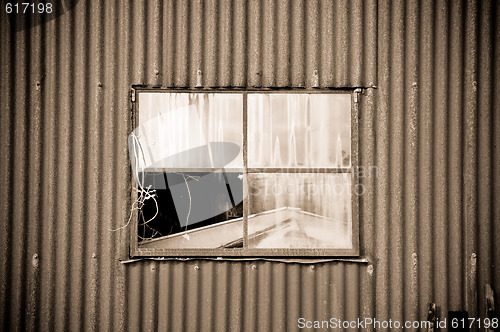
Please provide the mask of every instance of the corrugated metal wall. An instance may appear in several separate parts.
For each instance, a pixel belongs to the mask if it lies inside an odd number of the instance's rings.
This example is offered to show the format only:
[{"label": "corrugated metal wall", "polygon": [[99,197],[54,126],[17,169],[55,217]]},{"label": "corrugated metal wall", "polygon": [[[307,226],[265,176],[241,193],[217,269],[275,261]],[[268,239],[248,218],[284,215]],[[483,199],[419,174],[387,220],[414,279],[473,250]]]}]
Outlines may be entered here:
[{"label": "corrugated metal wall", "polygon": [[[371,317],[396,320],[425,319],[429,302],[436,302],[443,320],[449,310],[467,310],[470,317],[485,317],[484,287],[487,282],[500,294],[500,113],[499,108],[500,8],[499,1],[179,1],[173,2],[81,1],[57,18],[24,30],[15,29],[20,19],[0,14],[0,187],[0,318],[2,330],[183,330],[295,330],[298,318],[315,319]],[[367,190],[360,203],[360,252],[369,259],[370,264],[341,262],[301,264],[260,261],[144,261],[126,264],[118,262],[127,256],[127,237],[124,231],[110,232],[128,220],[130,177],[126,142],[131,126],[129,86],[142,83],[172,87],[195,87],[200,69],[204,87],[366,87],[360,106],[360,165],[378,167],[378,175],[361,179]]]}]

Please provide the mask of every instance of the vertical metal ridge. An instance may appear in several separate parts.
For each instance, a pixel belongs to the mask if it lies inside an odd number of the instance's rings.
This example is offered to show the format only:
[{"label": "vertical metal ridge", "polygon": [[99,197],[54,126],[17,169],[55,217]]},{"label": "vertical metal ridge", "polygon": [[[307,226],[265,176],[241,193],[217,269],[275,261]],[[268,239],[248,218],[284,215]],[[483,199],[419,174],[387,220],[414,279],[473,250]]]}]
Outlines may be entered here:
[{"label": "vertical metal ridge", "polygon": [[[359,177],[362,191],[360,199],[360,252],[364,253],[372,260],[375,252],[374,250],[377,237],[375,231],[376,211],[376,183],[378,176],[378,171],[374,174],[370,173],[371,167],[376,165],[376,143],[375,145],[377,109],[375,89],[367,89],[366,94],[361,100],[359,116],[359,132],[364,134],[367,139],[360,139],[359,148],[360,166],[364,166],[356,171],[360,172],[364,175]],[[360,269],[360,284],[361,292],[367,296],[360,296],[359,307],[360,317],[375,317],[375,278],[377,270],[374,271],[373,260],[369,265]]]},{"label": "vertical metal ridge", "polygon": [[[131,124],[130,87],[129,80],[130,76],[129,51],[128,39],[130,34],[130,25],[128,21],[130,14],[130,3],[122,3],[116,0],[113,5],[117,8],[118,19],[114,20],[117,33],[116,62],[116,74],[112,78],[114,84],[109,89],[115,89],[119,92],[112,94],[115,107],[113,116],[116,133],[113,138],[114,142],[114,152],[117,157],[113,164],[115,177],[113,184],[113,197],[116,197],[115,206],[113,213],[115,217],[111,219],[111,227],[115,229],[126,225],[129,219],[131,202],[130,195],[131,190],[130,177],[130,168],[128,162],[128,146],[125,142],[125,137],[132,131]],[[128,307],[127,284],[128,270],[120,263],[119,259],[124,259],[128,254],[127,240],[130,228],[125,228],[115,232],[111,236],[113,254],[110,258],[114,261],[113,278],[112,283],[114,287],[111,291],[113,300],[112,329],[124,331],[127,327],[127,317]]]},{"label": "vertical metal ridge", "polygon": [[[114,171],[107,177],[101,171],[102,193],[102,200],[108,204],[103,204],[100,250],[96,253],[99,266],[99,277],[100,297],[97,330],[103,330],[108,329],[112,330],[114,326],[113,320],[115,288],[113,281],[118,263],[117,258],[114,254],[115,248],[113,238],[119,234],[114,229],[118,228],[112,220],[118,218],[114,213],[116,206],[115,200],[109,198],[114,196],[113,187],[116,182],[116,175]],[[103,130],[102,169],[113,169],[118,164],[116,150],[118,132],[116,126],[117,111],[115,107],[114,94],[109,93],[114,86],[113,80],[116,76],[116,68],[117,48],[103,48],[103,65],[104,71],[101,77],[101,88],[103,95],[102,105],[103,113]],[[117,44],[116,26],[117,22],[109,18],[117,17],[117,8],[112,2],[106,2],[103,7],[105,22],[103,26],[103,41],[104,45]]]},{"label": "vertical metal ridge", "polygon": [[176,40],[177,43],[176,48],[176,68],[177,70],[175,76],[177,79],[176,86],[185,87],[190,86],[189,81],[189,73],[191,69],[191,64],[188,60],[191,49],[188,41],[190,36],[189,23],[191,18],[190,7],[190,3],[186,1],[187,2],[176,2],[176,31],[178,34]]},{"label": "vertical metal ridge", "polygon": [[[158,321],[157,329],[160,330],[167,331],[171,330],[169,323],[171,320],[172,311],[170,307],[170,303],[172,303],[170,287],[174,285],[166,281],[171,279],[171,266],[167,264],[158,264],[158,276],[157,283],[158,285],[156,290],[157,294],[157,309]],[[201,302],[204,302],[200,295]]]},{"label": "vertical metal ridge", "polygon": [[87,110],[89,116],[86,136],[88,136],[88,149],[86,176],[87,177],[86,186],[87,190],[85,195],[86,207],[90,212],[87,216],[85,224],[84,243],[84,257],[86,277],[83,311],[83,329],[94,330],[98,327],[100,297],[99,286],[99,261],[98,250],[100,250],[102,241],[101,236],[103,232],[98,230],[105,224],[102,219],[103,197],[102,180],[102,172],[98,171],[102,169],[103,147],[102,141],[103,135],[103,110],[102,106],[103,98],[102,93],[103,69],[103,27],[104,23],[103,16],[103,1],[96,6],[89,6],[89,22],[95,22],[90,30],[90,38],[89,49],[96,50],[89,54],[87,59],[88,77],[88,92],[89,106]]},{"label": "vertical metal ridge", "polygon": [[[68,224],[70,220],[88,220],[87,207],[85,206],[87,189],[85,183],[87,176],[81,176],[86,173],[87,149],[86,137],[87,131],[86,116],[87,112],[86,99],[87,93],[78,94],[79,89],[85,90],[89,84],[85,72],[88,67],[86,60],[88,46],[85,32],[85,25],[88,20],[87,9],[84,4],[83,9],[78,12],[70,13],[68,18],[70,23],[69,31],[72,39],[65,43],[65,48],[62,52],[69,53],[71,58],[70,71],[71,75],[68,82],[69,94],[76,97],[70,99],[68,109],[73,110],[70,119],[69,128],[72,128],[73,134],[71,157],[70,161],[72,165],[71,182],[67,184],[72,192],[71,199],[71,209],[70,216],[63,227],[68,228],[70,235],[70,240],[67,248],[59,249],[67,251],[69,256],[66,263],[71,276],[78,275],[84,275],[87,270],[84,265],[85,255],[85,232],[84,223],[73,223],[70,228]],[[69,303],[82,303],[80,310],[70,311],[68,329],[81,329],[84,324],[84,310],[85,304],[84,300],[86,292],[85,277],[70,281],[67,290]]]},{"label": "vertical metal ridge", "polygon": [[[463,143],[462,136],[462,114],[461,109],[463,101],[462,87],[460,83],[463,79],[462,73],[463,63],[463,41],[461,37],[463,33],[463,6],[457,2],[449,5],[449,36],[447,52],[449,56],[447,92],[448,115],[449,124],[448,129],[447,173],[448,193],[449,200],[447,205],[448,225],[447,234],[451,237],[447,250],[450,269],[449,274],[458,277],[450,279],[449,285],[450,289],[466,289],[465,278],[463,271],[466,269],[463,258],[463,242],[461,236],[451,236],[455,234],[461,234],[463,230],[462,221],[463,217],[461,209],[455,208],[462,205],[463,190],[462,181],[462,154],[461,147]],[[459,293],[449,294],[448,301],[452,310],[464,306],[464,296],[463,291]]]},{"label": "vertical metal ridge", "polygon": [[[74,64],[78,63],[74,86],[75,91],[79,86],[83,93],[74,103],[75,111],[72,117],[74,127],[77,131],[78,136],[75,135],[74,147],[73,151],[75,160],[74,175],[75,181],[73,185],[74,194],[73,213],[77,214],[76,219],[86,221],[78,223],[71,228],[74,238],[73,245],[79,250],[70,250],[73,263],[70,267],[70,271],[77,275],[82,273],[83,277],[70,284],[69,290],[70,303],[76,302],[81,303],[80,307],[70,314],[69,329],[82,329],[88,326],[88,293],[92,291],[89,282],[91,275],[89,264],[88,247],[92,246],[87,241],[88,237],[87,233],[92,216],[91,208],[92,204],[91,197],[92,190],[89,186],[90,174],[92,166],[91,155],[93,151],[91,144],[91,131],[98,130],[90,127],[92,102],[89,97],[91,89],[95,86],[90,74],[91,54],[88,50],[92,49],[94,34],[90,27],[91,12],[92,7],[83,2],[81,11],[75,13],[74,21],[80,28],[82,33],[77,35],[75,50],[76,58]],[[91,31],[84,33],[87,29]]]},{"label": "vertical metal ridge", "polygon": [[127,269],[126,282],[126,303],[127,307],[125,317],[126,322],[124,324],[127,331],[139,331],[141,326],[141,322],[139,318],[143,316],[142,308],[143,304],[142,300],[143,285],[142,271],[146,269],[147,260],[136,264]]},{"label": "vertical metal ridge", "polygon": [[[202,87],[204,84],[203,74],[207,75],[203,71],[203,48],[205,44],[204,15],[204,1],[194,1],[190,9],[191,13],[190,25],[189,29],[192,36],[190,39],[190,47],[191,51],[189,55],[191,65],[190,68],[190,86]],[[198,71],[200,71],[200,78],[198,78]],[[159,46],[162,44],[159,41]]]},{"label": "vertical metal ridge", "polygon": [[276,331],[284,331],[289,330],[286,326],[286,322],[287,304],[285,300],[286,298],[286,280],[285,273],[286,267],[284,263],[279,263],[274,266],[274,268],[270,268],[271,292],[270,298],[274,304],[271,309],[271,314],[270,321],[272,322],[272,326],[271,330]]},{"label": "vertical metal ridge", "polygon": [[275,56],[277,60],[275,78],[276,76],[276,85],[279,87],[285,87],[290,86],[289,72],[291,55],[291,18],[291,10],[290,12],[291,3],[287,1],[277,1],[276,6],[276,39],[277,37]]},{"label": "vertical metal ridge", "polygon": [[347,70],[346,75],[348,80],[356,86],[363,86],[362,72],[363,62],[363,52],[364,46],[362,38],[365,27],[363,23],[363,8],[364,4],[362,0],[359,0],[352,3],[352,10],[349,11],[349,27],[355,27],[348,33],[348,48],[349,48],[347,64]]},{"label": "vertical metal ridge", "polygon": [[[230,304],[229,300],[230,298],[229,279],[230,277],[228,268],[229,264],[217,264],[214,266],[215,274],[215,278],[220,281],[215,284],[215,307],[222,312],[228,313],[233,309],[228,305]],[[229,323],[228,315],[221,315],[215,314],[215,325],[215,331],[227,331],[229,327]]]},{"label": "vertical metal ridge", "polygon": [[336,66],[336,73],[335,86],[349,86],[349,80],[347,76],[349,63],[348,54],[348,44],[347,37],[349,33],[349,21],[348,12],[350,7],[345,0],[336,1],[336,18],[335,31],[337,32],[335,35],[335,51],[336,49],[335,60],[339,65]]},{"label": "vertical metal ridge", "polygon": [[360,86],[366,85],[367,86],[375,86],[377,83],[378,61],[378,2],[375,0],[369,0],[362,3],[366,5],[363,12],[365,19],[363,23],[364,27],[363,54],[363,73],[364,73],[362,82],[360,82]]},{"label": "vertical metal ridge", "polygon": [[319,7],[319,0],[313,0],[311,1],[306,1],[305,5],[304,22],[305,49],[301,51],[305,52],[304,61],[306,62],[301,65],[305,67],[305,72],[304,76],[305,82],[305,87],[319,87],[319,57],[318,59],[319,51],[319,42],[320,38],[319,33],[319,25],[318,18],[320,18]]},{"label": "vertical metal ridge", "polygon": [[[243,264],[231,264],[231,268],[229,270],[230,274],[230,289],[228,293],[232,299],[230,308],[232,308],[229,318],[229,330],[234,331],[239,331],[244,329],[244,325],[243,316],[245,308],[245,304],[243,295],[245,291],[242,286],[245,284],[244,279],[244,272],[247,267],[248,269],[248,263]],[[201,315],[199,315],[198,318],[200,325],[203,320]],[[236,294],[238,296],[233,296]]]},{"label": "vertical metal ridge", "polygon": [[218,43],[219,45],[219,37],[217,20],[218,14],[217,0],[212,0],[204,3],[205,13],[205,24],[204,35],[205,47],[203,51],[205,55],[204,60],[204,64],[205,68],[203,72],[204,80],[204,85],[207,87],[214,87],[218,85],[219,56]]},{"label": "vertical metal ridge", "polygon": [[162,77],[161,73],[163,72],[162,65],[162,32],[161,34],[163,11],[162,2],[156,1],[149,4],[145,12],[145,20],[148,24],[147,29],[147,34],[148,38],[145,38],[148,43],[147,47],[148,51],[147,53],[148,58],[146,62],[147,67],[146,70],[148,83],[154,85],[162,85]]},{"label": "vertical metal ridge", "polygon": [[247,1],[241,0],[236,0],[234,4],[232,12],[233,18],[232,24],[233,34],[232,46],[233,50],[233,67],[231,68],[232,76],[233,87],[242,87],[246,86],[248,71],[247,65],[248,61],[247,54],[248,56],[248,14],[248,5]]},{"label": "vertical metal ridge", "polygon": [[[44,174],[42,159],[43,116],[41,105],[40,83],[42,55],[38,52],[30,57],[30,62],[27,66],[30,72],[28,85],[29,93],[30,107],[29,116],[30,120],[28,132],[29,138],[29,160],[28,164],[29,192],[28,196],[29,198],[28,206],[27,245],[26,259],[28,276],[27,285],[28,289],[27,291],[26,328],[34,331],[37,327],[38,315],[40,304],[40,270],[39,266],[40,234],[40,230],[43,226],[40,214],[43,205],[42,200],[43,199],[42,190],[43,179],[40,175]],[[43,43],[41,27],[35,27],[30,34],[30,45],[35,49],[40,49]]]},{"label": "vertical metal ridge", "polygon": [[204,302],[207,306],[203,306],[201,314],[206,321],[205,326],[209,326],[208,331],[215,331],[215,314],[216,316],[215,307],[215,284],[210,281],[216,278],[216,274],[215,265],[211,264],[205,264],[208,266],[203,266],[203,263],[202,267],[205,272],[205,278],[203,278],[202,287],[205,291],[202,293]]},{"label": "vertical metal ridge", "polygon": [[56,161],[58,165],[57,179],[56,216],[57,223],[54,230],[56,243],[56,268],[60,269],[56,275],[56,314],[55,319],[56,329],[69,329],[71,316],[71,301],[68,290],[71,286],[71,274],[67,267],[71,250],[70,228],[67,226],[71,209],[70,176],[72,169],[72,165],[69,161],[73,147],[74,140],[70,133],[72,115],[63,112],[70,109],[69,92],[69,86],[71,66],[71,54],[66,53],[67,45],[71,45],[71,37],[67,28],[70,16],[63,16],[56,23],[56,31],[57,39],[56,48],[58,65],[55,74],[57,82],[54,86],[56,119],[55,129],[57,134],[56,145]]},{"label": "vertical metal ridge", "polygon": [[[432,8],[429,3],[421,2],[421,6],[420,11],[423,22],[421,25],[419,40],[419,65],[420,69],[418,85],[420,87],[418,96],[419,114],[419,129],[418,133],[419,139],[419,192],[419,219],[420,219],[418,264],[419,268],[419,293],[422,299],[431,299],[433,296],[433,285],[432,274],[433,268],[432,245],[432,226],[433,214],[432,207],[433,193],[431,189],[432,183],[432,174],[433,164],[432,155],[428,152],[432,150],[433,139],[432,134],[433,130],[432,123],[432,101],[430,97],[432,93],[432,87],[429,83],[432,79],[432,31],[433,13]],[[419,307],[419,314],[424,316],[428,309],[428,304],[420,300]]]},{"label": "vertical metal ridge", "polygon": [[276,1],[261,1],[262,25],[261,36],[262,40],[261,43],[262,61],[261,65],[262,77],[262,86],[276,86],[276,55],[275,46],[277,43],[276,26],[275,28],[276,18]]},{"label": "vertical metal ridge", "polygon": [[[404,261],[409,258],[404,249],[403,242],[405,215],[403,197],[405,192],[404,173],[405,166],[404,143],[406,137],[405,124],[405,118],[401,113],[407,113],[404,108],[405,90],[405,73],[404,38],[406,26],[404,18],[404,2],[393,3],[389,16],[390,22],[390,40],[388,60],[388,88],[391,92],[387,101],[388,105],[389,137],[388,145],[389,153],[388,170],[389,178],[389,216],[390,220],[388,224],[389,238],[389,264],[388,283],[392,289],[389,296],[389,303],[403,303],[405,298],[404,279]],[[404,317],[404,306],[391,306],[388,312],[391,319],[403,321]],[[390,255],[395,252],[401,253],[398,255]]]},{"label": "vertical metal ridge", "polygon": [[261,86],[261,78],[262,74],[260,70],[261,59],[262,55],[261,48],[262,34],[261,30],[262,22],[261,13],[262,11],[261,6],[261,2],[257,0],[247,2],[248,14],[248,30],[247,34],[248,42],[248,64],[247,62],[248,70],[247,77],[248,81],[247,85],[251,87],[256,87]]},{"label": "vertical metal ridge", "polygon": [[312,266],[305,265],[303,266],[297,266],[293,267],[297,270],[298,280],[299,278],[298,290],[300,293],[300,307],[299,311],[302,318],[309,320],[308,317],[312,317],[314,314],[314,309],[310,300],[316,295],[314,291],[313,276],[314,272]]},{"label": "vertical metal ridge", "polygon": [[[116,214],[116,224],[117,228],[127,225],[130,215],[130,207],[132,203],[130,196],[132,189],[132,184],[130,183],[131,173],[129,164],[128,145],[124,139],[133,130],[132,123],[131,88],[133,66],[129,64],[134,60],[129,51],[131,46],[128,42],[131,37],[131,28],[129,21],[132,15],[132,8],[130,3],[125,4],[121,4],[119,13],[120,19],[118,23],[119,37],[119,54],[123,55],[119,57],[117,77],[117,89],[119,93],[115,94],[117,121],[115,125],[118,131],[116,155],[120,157],[120,162],[116,166],[117,172],[116,189],[121,196],[117,199]],[[117,251],[115,254],[122,259],[128,258],[128,248],[127,241],[123,240],[128,238],[129,228],[123,228],[115,238]],[[125,269],[121,269],[122,273],[121,278],[125,277]],[[125,296],[120,293],[124,302]],[[122,278],[122,284],[126,283]]]},{"label": "vertical metal ridge", "polygon": [[258,286],[257,293],[257,297],[258,301],[256,310],[257,314],[258,329],[267,330],[267,331],[271,330],[272,324],[271,325],[272,319],[273,310],[271,301],[272,297],[273,282],[272,275],[272,270],[267,262],[261,262],[258,266],[256,277]]},{"label": "vertical metal ridge", "polygon": [[[188,291],[188,287],[174,287],[174,298],[175,304],[181,308],[181,312],[188,312],[186,291]],[[177,269],[174,270],[173,281],[174,285],[181,285],[186,279],[186,274],[190,272],[188,270],[190,266],[187,264],[178,264]],[[173,330],[186,330],[186,326],[188,317],[184,315],[173,316]],[[211,280],[213,280],[216,274],[214,270]],[[213,284],[212,287],[216,287]]]},{"label": "vertical metal ridge", "polygon": [[464,203],[464,238],[465,245],[464,256],[464,260],[468,262],[466,273],[467,287],[468,291],[465,299],[466,307],[471,309],[470,314],[477,317],[477,310],[475,309],[478,297],[476,286],[477,271],[471,259],[474,252],[477,256],[477,241],[476,237],[477,223],[477,153],[477,79],[476,74],[478,65],[477,58],[477,7],[477,3],[471,1],[467,1],[465,7],[465,47],[464,56],[466,60],[464,71],[463,89],[465,97],[463,106],[464,112],[464,123],[463,127],[464,133]]},{"label": "vertical metal ridge", "polygon": [[334,273],[337,277],[337,280],[334,286],[336,289],[336,297],[333,299],[336,305],[335,309],[338,314],[334,315],[343,321],[346,320],[346,303],[345,299],[348,297],[347,286],[347,281],[345,276],[345,272],[346,266],[343,264],[337,264],[333,267]]},{"label": "vertical metal ridge", "polygon": [[219,0],[217,13],[218,25],[219,29],[218,30],[219,35],[218,42],[219,42],[217,46],[219,51],[218,58],[219,63],[218,66],[218,86],[225,87],[231,87],[232,83],[231,70],[233,66],[233,55],[234,51],[232,46],[233,32],[231,24],[233,17],[232,11],[234,2],[226,0]]},{"label": "vertical metal ridge", "polygon": [[446,140],[448,128],[446,88],[448,60],[447,56],[448,34],[447,10],[445,1],[435,1],[433,10],[434,14],[433,45],[432,55],[433,59],[432,92],[432,104],[433,140],[432,157],[433,161],[432,182],[431,189],[434,195],[433,200],[433,213],[432,224],[433,240],[432,244],[434,257],[433,258],[433,297],[443,312],[448,312],[448,275],[447,248],[450,241],[447,230],[448,218],[446,209],[447,203],[447,187],[446,154],[447,144]]},{"label": "vertical metal ridge", "polygon": [[[162,33],[163,55],[162,61],[163,63],[162,69],[163,68],[162,76],[163,84],[168,87],[174,86],[175,60],[175,46],[176,42],[175,37],[175,25],[174,16],[175,18],[174,3],[176,2],[169,2],[165,1],[163,4],[163,18],[162,25],[163,29]],[[126,43],[126,40],[123,41]],[[205,45],[204,43],[202,47]]]},{"label": "vertical metal ridge", "polygon": [[[492,74],[494,57],[492,56],[494,43],[492,37],[499,32],[493,30],[492,4],[488,1],[478,2],[478,22],[480,22],[478,30],[478,58],[477,83],[478,92],[477,113],[477,142],[478,150],[477,155],[478,161],[477,170],[479,175],[477,182],[478,187],[477,192],[478,203],[477,216],[478,220],[477,225],[477,255],[478,275],[476,286],[479,300],[485,298],[484,288],[486,284],[493,286],[495,279],[492,269],[500,260],[494,260],[494,241],[495,236],[493,231],[495,220],[493,216],[492,199],[495,195],[493,188],[493,176],[492,172],[493,164],[492,154],[493,132],[493,114],[492,101],[494,92]],[[479,307],[479,313],[487,311],[484,299]],[[500,219],[496,219],[497,224]]]},{"label": "vertical metal ridge", "polygon": [[291,51],[290,72],[292,86],[299,87],[306,87],[306,74],[307,66],[304,65],[305,61],[306,45],[306,31],[305,16],[306,14],[304,9],[305,4],[304,0],[291,1],[291,45],[290,43]]},{"label": "vertical metal ridge", "polygon": [[0,163],[0,184],[2,188],[6,188],[3,195],[0,195],[0,213],[1,211],[0,224],[0,317],[1,318],[0,328],[6,331],[9,327],[10,287],[12,277],[10,273],[10,253],[9,249],[12,245],[11,235],[12,229],[11,223],[7,222],[12,219],[13,211],[13,203],[11,198],[13,195],[12,174],[13,166],[12,145],[13,145],[14,117],[13,100],[14,102],[14,75],[12,75],[12,69],[15,57],[13,30],[6,19],[0,20],[0,29],[7,32],[6,36],[0,40],[0,69],[2,73],[0,77],[0,91],[5,92],[5,96],[0,99],[0,106],[3,111],[0,114],[0,137],[1,141],[0,148],[0,152],[2,156],[2,163]]},{"label": "vertical metal ridge", "polygon": [[[500,66],[495,59],[500,58],[500,37],[498,33],[500,30],[500,24],[498,20],[493,19],[492,26],[492,42],[493,49],[491,58],[492,62],[492,68],[493,78],[490,84],[492,84],[492,109],[493,117],[492,166],[493,170],[492,174],[493,180],[493,192],[496,193],[500,192],[500,166],[497,160],[500,160],[500,134],[500,104],[499,100],[500,92],[500,84],[497,78],[500,77]],[[497,221],[500,220],[500,199],[499,195],[495,194],[492,201],[493,206],[493,210],[491,222],[493,227],[491,235],[493,244],[492,243],[493,253],[492,260],[495,264],[492,268],[492,276],[500,276],[500,264],[495,262],[500,262],[500,243],[494,238],[494,234],[500,234],[500,223]],[[500,3],[497,1],[493,1],[491,6],[492,8],[491,12],[493,17],[500,17]],[[493,282],[493,288],[498,291],[500,288],[500,278],[496,278]]]},{"label": "vertical metal ridge", "polygon": [[153,331],[158,324],[158,312],[157,307],[158,303],[157,299],[158,281],[158,271],[159,263],[155,261],[150,261],[145,263],[141,271],[141,280],[142,284],[140,297],[139,302],[140,300],[141,313],[140,311],[141,322],[140,331]]},{"label": "vertical metal ridge", "polygon": [[389,100],[391,88],[390,79],[390,24],[391,10],[389,2],[379,2],[380,12],[378,24],[379,37],[378,56],[379,68],[378,79],[380,88],[377,103],[378,108],[376,121],[377,125],[376,148],[376,164],[380,171],[379,176],[376,181],[377,193],[377,197],[375,230],[376,242],[374,248],[374,260],[377,262],[375,268],[376,273],[375,278],[375,297],[377,298],[375,310],[375,316],[383,319],[388,318],[390,308],[385,304],[390,302],[389,296],[390,260],[389,262],[390,230],[390,163],[390,119]]},{"label": "vertical metal ridge", "polygon": [[55,243],[56,205],[57,184],[56,177],[57,173],[55,124],[57,120],[54,109],[55,101],[53,94],[53,88],[55,84],[55,76],[56,68],[50,65],[55,62],[56,54],[56,42],[55,21],[50,24],[46,24],[41,26],[44,38],[44,43],[42,47],[43,63],[45,70],[40,82],[40,87],[42,95],[42,108],[44,111],[44,137],[42,138],[44,148],[43,169],[47,171],[44,175],[44,181],[42,190],[44,202],[40,216],[42,217],[43,227],[41,233],[42,240],[40,254],[40,275],[44,276],[41,285],[40,330],[55,330],[55,292],[56,290],[55,281],[57,277],[55,267],[56,247]]},{"label": "vertical metal ridge", "polygon": [[198,304],[198,302],[203,300],[202,293],[200,288],[201,280],[208,271],[204,267],[199,265],[198,262],[193,262],[189,267],[189,272],[185,283],[189,285],[188,291],[188,295],[186,297],[186,307],[189,312],[189,316],[196,318],[187,320],[186,330],[190,330],[194,331],[202,329],[203,325],[203,318],[201,315],[201,308]]},{"label": "vertical metal ridge", "polygon": [[419,313],[419,304],[420,296],[418,296],[419,282],[418,270],[419,266],[418,242],[419,232],[419,193],[418,189],[419,179],[418,167],[419,153],[419,143],[418,120],[419,115],[418,94],[420,88],[418,78],[418,68],[414,65],[420,61],[418,52],[419,46],[418,30],[421,18],[417,1],[408,1],[404,10],[407,18],[406,23],[404,52],[405,56],[404,67],[405,72],[404,89],[405,100],[404,105],[405,112],[404,127],[405,134],[404,139],[405,152],[404,159],[404,175],[405,197],[403,204],[405,217],[403,232],[403,236],[405,240],[404,251],[404,290],[404,308],[403,315],[405,320],[417,320],[422,317]]},{"label": "vertical metal ridge", "polygon": [[259,328],[259,319],[257,311],[260,303],[259,301],[258,286],[258,276],[260,264],[257,262],[253,262],[248,267],[246,271],[245,284],[246,293],[244,295],[245,300],[247,304],[246,309],[247,307],[245,318],[244,320],[246,328],[250,330],[255,330]]},{"label": "vertical metal ridge", "polygon": [[[8,235],[12,240],[12,249],[8,258],[10,269],[9,273],[15,277],[11,279],[10,292],[9,296],[10,306],[6,326],[10,328],[18,325],[21,329],[25,328],[24,313],[26,290],[26,250],[25,246],[16,246],[15,243],[24,243],[27,225],[26,219],[28,214],[25,197],[27,196],[28,184],[24,179],[28,176],[27,165],[28,161],[26,155],[29,151],[27,146],[29,119],[26,113],[13,112],[11,139],[11,164],[9,165],[12,170],[12,180],[11,203],[9,219],[13,224]],[[13,64],[15,64],[13,77],[17,77],[17,80],[13,80],[12,101],[15,106],[24,109],[28,109],[27,97],[20,100],[28,91],[29,74],[26,69],[29,59],[27,54],[22,52],[23,46],[28,44],[29,36],[27,31],[22,31],[16,34],[16,40],[13,44],[14,52]]]},{"label": "vertical metal ridge", "polygon": [[363,293],[359,286],[359,265],[355,264],[345,264],[346,273],[345,271],[346,288],[345,313],[346,320],[351,321],[357,321],[358,318],[361,317],[359,307],[360,297]]},{"label": "vertical metal ridge", "polygon": [[[324,316],[329,318],[334,316],[334,311],[333,309],[335,305],[334,300],[337,294],[333,287],[332,287],[335,282],[334,277],[335,275],[334,270],[334,266],[331,266],[324,264],[318,279],[318,284],[324,288],[319,290],[319,307],[316,311],[321,313],[320,315]],[[289,319],[291,320],[290,326],[296,326],[297,321],[296,317],[300,317],[302,315],[298,314],[293,316]]]},{"label": "vertical metal ridge", "polygon": [[[130,34],[128,42],[129,49],[126,51],[130,52],[130,58],[127,65],[131,67],[131,78],[132,84],[147,84],[146,70],[147,42],[147,38],[144,38],[147,27],[146,26],[147,22],[144,20],[145,12],[145,2],[130,2],[129,20],[128,24],[134,21],[133,25],[130,25],[128,33]],[[173,76],[179,76],[176,72]]]},{"label": "vertical metal ridge", "polygon": [[320,4],[320,12],[321,38],[320,66],[319,79],[323,86],[334,86],[334,82],[336,61],[334,54],[335,50],[334,35],[335,37],[334,29],[335,23],[334,10],[335,2],[329,1],[322,1]]}]

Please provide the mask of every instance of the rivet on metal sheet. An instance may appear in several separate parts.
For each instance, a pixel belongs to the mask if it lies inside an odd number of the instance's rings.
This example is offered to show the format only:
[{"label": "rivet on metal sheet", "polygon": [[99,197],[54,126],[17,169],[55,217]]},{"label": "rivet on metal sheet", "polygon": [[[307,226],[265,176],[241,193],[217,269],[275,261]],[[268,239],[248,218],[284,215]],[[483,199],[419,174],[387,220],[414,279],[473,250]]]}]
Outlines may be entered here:
[{"label": "rivet on metal sheet", "polygon": [[36,90],[39,91],[40,90],[41,84],[38,80],[36,83]]},{"label": "rivet on metal sheet", "polygon": [[36,267],[34,268],[38,267],[39,263],[39,258],[38,254],[35,253],[32,258],[32,263],[33,267]]},{"label": "rivet on metal sheet", "polygon": [[314,270],[315,269],[314,265],[311,265],[310,268],[310,270]]},{"label": "rivet on metal sheet", "polygon": [[159,74],[159,70],[157,69],[155,69],[154,72],[157,77]]},{"label": "rivet on metal sheet", "polygon": [[319,86],[319,75],[318,70],[314,70],[312,76],[312,82],[311,86],[314,88],[318,88]]},{"label": "rivet on metal sheet", "polygon": [[93,253],[92,255],[92,259],[93,257],[94,259],[98,257],[97,256],[96,253]]},{"label": "rivet on metal sheet", "polygon": [[252,265],[252,269],[255,269],[253,270],[257,269],[256,265]]},{"label": "rivet on metal sheet", "polygon": [[195,265],[194,268],[194,270],[198,271],[199,270],[199,266],[197,265]]},{"label": "rivet on metal sheet", "polygon": [[98,87],[101,88],[103,86],[101,82],[98,82]]},{"label": "rivet on metal sheet", "polygon": [[197,70],[197,79],[196,88],[201,88],[203,87],[202,78],[202,72],[201,70]]}]

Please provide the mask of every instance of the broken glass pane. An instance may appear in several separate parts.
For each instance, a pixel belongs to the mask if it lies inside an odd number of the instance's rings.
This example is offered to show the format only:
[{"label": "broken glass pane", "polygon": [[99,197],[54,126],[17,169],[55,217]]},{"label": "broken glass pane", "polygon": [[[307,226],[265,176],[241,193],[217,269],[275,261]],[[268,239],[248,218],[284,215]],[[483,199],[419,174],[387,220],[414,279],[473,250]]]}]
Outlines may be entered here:
[{"label": "broken glass pane", "polygon": [[[138,227],[140,246],[145,248],[149,247],[160,248],[196,248],[241,247],[243,234],[243,181],[242,173],[232,172],[189,172],[161,173],[147,172],[139,176],[144,179],[144,187],[154,186],[157,181],[167,183],[166,189],[156,190],[154,199],[147,199],[140,213]],[[161,237],[155,240],[150,240],[156,237]]]},{"label": "broken glass pane", "polygon": [[250,248],[338,248],[347,249],[351,248],[352,228],[351,201],[351,173],[330,174],[320,173],[280,173],[268,174],[259,173],[257,174],[248,174],[249,213],[248,224],[248,244]]},{"label": "broken glass pane", "polygon": [[248,94],[248,167],[350,167],[351,142],[350,133],[350,95],[346,94]]}]

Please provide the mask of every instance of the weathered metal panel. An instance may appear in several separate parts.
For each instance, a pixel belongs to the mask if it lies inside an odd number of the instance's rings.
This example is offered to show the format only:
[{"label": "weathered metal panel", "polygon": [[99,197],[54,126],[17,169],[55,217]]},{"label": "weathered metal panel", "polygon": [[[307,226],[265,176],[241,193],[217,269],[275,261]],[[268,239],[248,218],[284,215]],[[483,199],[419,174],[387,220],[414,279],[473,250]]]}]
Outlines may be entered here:
[{"label": "weathered metal panel", "polygon": [[[299,316],[312,320],[370,318],[399,320],[424,320],[429,302],[436,302],[443,320],[449,310],[467,310],[470,317],[486,317],[485,285],[489,283],[498,296],[500,289],[500,140],[499,83],[500,34],[498,1],[218,1],[81,1],[70,7],[56,7],[55,19],[25,21],[31,27],[20,29],[22,17],[0,13],[0,187],[0,330],[236,330],[296,330]],[[338,261],[306,264],[265,261],[144,261],[122,264],[128,252],[126,230],[113,231],[128,222],[131,186],[127,152],[127,136],[131,129],[129,90],[132,84],[161,85],[165,87],[332,88],[365,87],[359,110],[359,165],[377,167],[376,175],[360,177],[365,190],[360,202],[360,252],[370,263]]]}]

